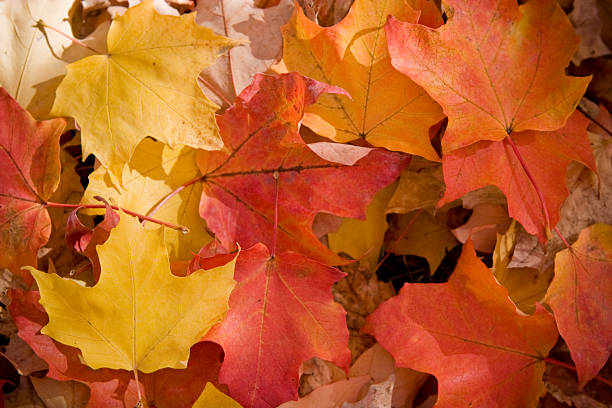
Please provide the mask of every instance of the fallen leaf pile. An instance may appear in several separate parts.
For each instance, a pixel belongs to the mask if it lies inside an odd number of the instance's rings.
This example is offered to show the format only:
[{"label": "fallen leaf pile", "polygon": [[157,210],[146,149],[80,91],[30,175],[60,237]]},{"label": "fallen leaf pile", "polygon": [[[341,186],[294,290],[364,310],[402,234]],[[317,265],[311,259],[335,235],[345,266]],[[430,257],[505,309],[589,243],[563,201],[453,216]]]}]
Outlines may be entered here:
[{"label": "fallen leaf pile", "polygon": [[[571,75],[610,55],[606,10],[595,0],[532,0],[518,6],[515,0],[305,0],[294,3],[288,0],[6,0],[0,2],[0,362],[0,407],[228,407],[262,408],[549,407],[612,402],[609,359],[612,346],[612,219],[610,215],[612,121],[599,76]],[[555,368],[576,376],[565,389]]]}]

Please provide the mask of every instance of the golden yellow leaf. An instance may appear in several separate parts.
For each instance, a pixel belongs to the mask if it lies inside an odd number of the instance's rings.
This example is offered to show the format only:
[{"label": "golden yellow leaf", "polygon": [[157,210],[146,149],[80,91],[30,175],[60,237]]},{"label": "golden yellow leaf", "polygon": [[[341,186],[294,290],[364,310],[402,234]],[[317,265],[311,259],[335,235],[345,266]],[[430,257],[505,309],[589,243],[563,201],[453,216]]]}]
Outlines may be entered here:
[{"label": "golden yellow leaf", "polygon": [[290,21],[283,29],[284,43],[283,60],[289,71],[297,71],[314,79],[344,88],[351,95],[352,100],[340,95],[324,95],[313,105],[308,108],[303,123],[319,134],[343,143],[364,137],[371,144],[422,156],[430,160],[439,161],[439,157],[431,145],[429,138],[429,128],[444,117],[441,109],[419,86],[393,68],[388,52],[384,25],[389,14],[403,20],[435,26],[442,24],[441,17],[433,2],[420,0],[356,0],[348,14],[340,23],[328,28],[323,28],[308,20],[300,8],[296,8]]},{"label": "golden yellow leaf", "polygon": [[241,408],[241,405],[230,397],[226,395],[221,392],[212,384],[208,382],[205,387],[202,393],[196,401],[193,406],[193,408]]},{"label": "golden yellow leaf", "polygon": [[221,320],[227,311],[229,295],[235,284],[233,277],[235,261],[207,271],[199,270],[187,277],[178,277],[171,274],[163,236],[164,229],[145,230],[136,219],[121,213],[121,220],[108,239],[98,250],[102,272],[98,283],[92,287],[84,287],[72,280],[29,268],[37,282],[41,297],[40,302],[49,316],[49,323],[40,331],[60,342],[80,349],[85,363],[95,369],[105,367],[116,369],[137,370],[147,373],[163,368],[185,368],[189,357],[189,349],[215,324]]},{"label": "golden yellow leaf", "polygon": [[516,241],[516,234],[517,232],[516,221],[513,220],[509,228],[503,235],[497,234],[497,240],[493,254],[493,264],[492,271],[495,277],[500,284],[508,289],[508,293],[511,299],[519,309],[528,314],[534,313],[536,307],[535,303],[543,299],[550,283],[553,277],[553,268],[551,267],[542,272],[538,271],[537,269],[525,267],[521,268],[507,268],[513,254]]},{"label": "golden yellow leaf", "polygon": [[173,147],[180,144],[211,150],[221,149],[222,145],[213,113],[219,108],[204,96],[196,81],[201,69],[214,63],[215,59],[227,49],[237,44],[234,40],[215,35],[212,31],[196,24],[194,13],[178,16],[160,15],[154,9],[152,0],[148,0],[132,8],[113,21],[107,36],[108,53],[90,56],[67,66],[67,74],[57,90],[57,95],[52,111],[53,115],[74,117],[81,128],[83,156],[94,153],[103,165],[119,176],[124,164],[128,162],[137,144],[146,136],[151,136]]},{"label": "golden yellow leaf", "polygon": [[[164,203],[161,202],[176,189],[201,175],[196,165],[195,158],[196,149],[188,147],[181,147],[173,150],[159,142],[147,138],[138,145],[128,165],[123,166],[122,182],[116,179],[113,174],[102,167],[95,170],[89,177],[89,184],[81,202],[85,204],[100,204],[93,196],[100,196],[121,207],[126,208],[141,214],[149,215],[158,204],[160,208],[151,215],[156,218],[174,224],[179,224],[189,228],[189,233],[184,233],[174,230],[167,230],[165,235],[166,243],[171,261],[182,260],[190,260],[211,238],[205,230],[205,223],[199,215],[199,203],[202,190],[202,182],[195,182],[187,186]],[[146,223],[146,228],[157,227],[153,224]],[[92,213],[103,214],[105,210],[100,210]]]},{"label": "golden yellow leaf", "polygon": [[337,253],[345,253],[358,260],[364,265],[368,267],[374,267],[377,263],[387,227],[386,216],[385,210],[389,201],[397,186],[395,182],[378,192],[368,206],[366,212],[366,219],[364,220],[345,218],[337,232],[328,234],[328,240],[330,249]]}]

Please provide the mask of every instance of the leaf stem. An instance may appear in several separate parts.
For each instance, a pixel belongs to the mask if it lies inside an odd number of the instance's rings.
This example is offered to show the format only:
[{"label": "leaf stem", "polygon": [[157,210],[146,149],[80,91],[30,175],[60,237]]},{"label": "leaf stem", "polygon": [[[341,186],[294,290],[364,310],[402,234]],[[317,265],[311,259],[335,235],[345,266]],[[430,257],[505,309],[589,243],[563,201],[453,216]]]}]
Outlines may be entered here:
[{"label": "leaf stem", "polygon": [[138,406],[142,407],[146,405],[145,404],[143,400],[140,388],[140,385],[138,376],[138,372],[137,368],[135,368],[133,369],[137,392],[138,398]]},{"label": "leaf stem", "polygon": [[[200,176],[188,181],[177,188],[170,193],[152,209],[147,213],[147,217],[152,217],[161,207],[173,197],[179,193],[184,189],[189,186],[203,179],[203,176]],[[148,220],[143,220],[142,224],[143,224]]]},{"label": "leaf stem", "polygon": [[278,211],[279,189],[279,182],[280,174],[277,170],[273,173],[273,177],[275,181],[274,207],[273,233],[273,236],[271,252],[271,256],[274,258],[277,244],[278,226]]},{"label": "leaf stem", "polygon": [[612,136],[612,130],[608,129],[604,125],[594,118],[592,116],[579,106],[577,106],[577,110],[579,111],[585,116],[592,122],[600,128],[610,136]]},{"label": "leaf stem", "polygon": [[198,78],[198,80],[217,96],[224,102],[229,106],[233,105],[232,104],[225,96],[222,91],[218,89],[213,85],[209,82],[200,74]]},{"label": "leaf stem", "polygon": [[88,45],[82,41],[68,35],[64,33],[60,30],[54,27],[48,25],[41,20],[37,20],[35,27],[36,27],[42,30],[46,28],[51,30],[63,36],[71,41],[75,44],[88,49],[93,52],[97,54],[105,54]]},{"label": "leaf stem", "polygon": [[[135,212],[118,206],[111,205],[110,207],[115,210],[120,210],[124,212],[129,215],[136,217],[144,221],[148,221],[174,229],[187,234],[190,230],[186,227],[181,225],[177,225],[160,220],[144,215]],[[107,207],[103,204],[85,204],[87,205],[79,204],[69,204],[50,202],[46,202],[44,205],[47,207],[56,208],[89,209],[102,209]]]},{"label": "leaf stem", "polygon": [[522,167],[535,190],[538,196],[542,209],[544,216],[545,216],[546,228],[548,231],[552,231],[551,225],[550,218],[545,198],[534,177],[528,167],[525,161],[513,140],[510,134],[504,139],[504,143],[506,143],[510,145],[515,155],[519,161]]},{"label": "leaf stem", "polygon": [[[577,370],[575,366],[571,364],[560,361],[550,357],[545,357],[544,359],[545,363],[546,363],[559,366],[573,371],[577,373]],[[597,374],[594,378],[603,383],[611,387],[612,387],[612,381],[598,375]]]}]

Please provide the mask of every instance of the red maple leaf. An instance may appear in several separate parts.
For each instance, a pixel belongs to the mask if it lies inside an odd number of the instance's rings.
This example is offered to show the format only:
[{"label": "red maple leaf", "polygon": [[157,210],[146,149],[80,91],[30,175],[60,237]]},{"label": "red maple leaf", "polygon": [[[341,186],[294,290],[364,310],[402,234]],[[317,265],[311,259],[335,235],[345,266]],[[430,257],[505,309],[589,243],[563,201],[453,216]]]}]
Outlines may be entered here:
[{"label": "red maple leaf", "polygon": [[393,355],[397,365],[433,374],[438,379],[438,392],[437,407],[535,407],[539,397],[545,390],[541,379],[545,368],[544,358],[555,343],[558,336],[552,315],[539,306],[533,316],[521,315],[509,298],[507,290],[498,284],[490,271],[476,256],[472,242],[468,241],[464,246],[462,254],[447,284],[405,284],[399,294],[382,304],[367,320],[366,331],[374,335],[381,345]]},{"label": "red maple leaf", "polygon": [[61,170],[59,151],[59,139],[65,126],[65,119],[55,119],[43,121],[37,121],[10,96],[5,89],[0,88],[0,268],[6,268],[23,277],[29,285],[34,282],[29,273],[23,273],[20,268],[27,265],[37,266],[37,251],[48,241],[51,231],[51,221],[44,205],[59,185]]},{"label": "red maple leaf", "polygon": [[262,243],[247,250],[242,250],[237,258],[235,278],[238,283],[230,298],[226,319],[207,334],[206,339],[221,344],[226,354],[220,373],[220,382],[228,385],[231,396],[246,407],[275,407],[288,400],[297,399],[299,368],[303,361],[315,356],[332,361],[342,368],[347,369],[350,362],[350,352],[348,348],[348,330],[346,324],[346,313],[340,305],[334,303],[330,286],[344,276],[343,272],[292,252],[286,252],[273,256]]},{"label": "red maple leaf", "polygon": [[445,204],[461,197],[466,193],[488,185],[494,185],[500,188],[507,197],[509,214],[513,218],[517,219],[529,233],[537,235],[541,242],[546,243],[550,231],[558,223],[560,207],[568,194],[566,183],[566,168],[572,160],[579,161],[596,172],[595,161],[586,134],[588,120],[576,111],[563,128],[552,132],[527,131],[515,133],[501,141],[482,141],[443,155],[443,169],[446,191],[438,206]]},{"label": "red maple leaf", "polygon": [[501,140],[514,131],[534,130],[549,131],[562,127],[578,103],[591,78],[568,78],[564,71],[578,43],[578,39],[567,17],[555,0],[530,1],[518,7],[516,0],[450,0],[445,2],[449,21],[436,30],[420,24],[403,23],[391,17],[385,27],[393,66],[425,89],[442,107],[450,121],[442,142],[444,153],[463,147],[481,140]]},{"label": "red maple leaf", "polygon": [[555,260],[555,275],[546,295],[546,301],[553,311],[561,335],[566,342],[576,366],[581,388],[595,376],[608,361],[612,347],[612,299],[610,295],[612,291],[612,226],[601,224],[595,224],[582,230],[577,241],[570,248],[557,253]]},{"label": "red maple leaf", "polygon": [[396,179],[407,160],[406,155],[375,149],[352,166],[326,161],[316,154],[304,143],[297,130],[306,106],[313,103],[318,95],[324,92],[341,93],[341,89],[323,84],[295,73],[273,77],[257,75],[252,84],[241,93],[235,104],[216,120],[227,150],[223,152],[200,152],[197,160],[203,175],[204,185],[200,207],[200,214],[223,245],[230,249],[236,241],[243,249],[262,242],[274,251],[296,251],[314,259],[332,265],[346,262],[320,243],[312,230],[312,223],[317,212],[326,212],[345,217],[364,218],[367,205],[376,192]]}]

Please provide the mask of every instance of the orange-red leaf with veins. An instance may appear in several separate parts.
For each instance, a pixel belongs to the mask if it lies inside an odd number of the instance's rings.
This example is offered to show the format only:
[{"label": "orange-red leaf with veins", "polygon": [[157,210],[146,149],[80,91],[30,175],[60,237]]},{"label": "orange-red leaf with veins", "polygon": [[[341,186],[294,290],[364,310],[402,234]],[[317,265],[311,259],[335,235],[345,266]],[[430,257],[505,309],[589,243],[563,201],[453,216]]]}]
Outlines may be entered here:
[{"label": "orange-red leaf with veins", "polygon": [[550,224],[548,226],[542,203],[537,192],[514,151],[509,140],[497,141],[482,141],[444,155],[442,163],[446,192],[438,204],[440,206],[459,198],[466,193],[488,185],[495,185],[501,189],[507,197],[509,215],[519,221],[528,233],[537,235],[542,243],[547,242],[547,229],[551,229],[558,223],[560,207],[568,194],[566,183],[566,168],[572,160],[579,161],[595,171],[596,166],[586,133],[588,122],[579,112],[575,112],[563,128],[552,132],[527,131],[514,133],[510,136],[541,192],[545,202]]},{"label": "orange-red leaf with veins", "polygon": [[37,121],[10,96],[4,88],[0,88],[0,269],[6,268],[23,277],[29,285],[33,280],[29,273],[23,273],[20,268],[27,265],[37,267],[37,251],[48,241],[51,231],[51,221],[44,205],[59,185],[61,170],[59,151],[59,139],[65,126],[65,121],[61,119]]},{"label": "orange-red leaf with veins", "polygon": [[312,224],[316,213],[326,212],[345,217],[364,218],[366,207],[376,192],[397,178],[408,158],[397,153],[375,149],[352,166],[346,166],[324,160],[312,151],[303,141],[298,132],[298,124],[303,115],[305,107],[313,103],[322,92],[343,92],[340,88],[329,86],[294,73],[273,77],[257,75],[252,85],[246,88],[233,106],[216,119],[227,151],[219,152],[200,151],[196,160],[203,174],[204,185],[199,213],[223,245],[230,249],[236,241],[243,249],[262,241],[273,253],[291,250],[328,264],[339,264],[347,261],[335,254],[320,242],[312,231]]},{"label": "orange-red leaf with veins", "polygon": [[238,283],[229,300],[229,310],[225,319],[207,334],[206,339],[221,344],[225,352],[225,357],[220,374],[220,383],[228,384],[230,395],[246,408],[259,407],[275,407],[288,400],[297,400],[299,369],[302,362],[315,356],[333,362],[341,368],[347,369],[350,362],[350,352],[348,348],[348,330],[346,324],[346,313],[340,305],[334,303],[330,287],[344,276],[343,272],[292,252],[285,252],[272,257],[264,244],[258,244],[247,250],[242,250],[237,258],[235,278]]},{"label": "orange-red leaf with veins", "polygon": [[92,229],[90,229],[80,222],[78,215],[78,209],[73,210],[69,216],[66,223],[65,234],[66,243],[80,253],[88,257],[92,266],[94,278],[97,281],[100,275],[101,269],[96,247],[106,242],[112,229],[117,226],[119,219],[119,215],[107,203],[106,207],[104,220]]},{"label": "orange-red leaf with veins", "polygon": [[558,336],[552,315],[539,306],[531,317],[521,314],[509,298],[507,290],[498,284],[490,271],[477,257],[472,244],[468,241],[447,284],[405,284],[398,295],[383,303],[367,320],[366,331],[374,335],[381,345],[392,354],[398,367],[405,367],[432,374],[438,379],[438,397],[436,407],[536,407],[539,396],[545,392],[542,376],[545,369],[544,358],[555,343]]},{"label": "orange-red leaf with veins", "polygon": [[502,140],[513,131],[535,130],[549,131],[561,128],[578,103],[591,78],[567,78],[564,70],[578,44],[578,39],[568,19],[556,0],[530,1],[518,7],[516,0],[447,0],[445,4],[449,18],[445,25],[435,30],[423,25],[404,23],[391,18],[386,25],[386,29],[393,66],[424,88],[442,107],[450,121],[443,140],[443,149],[445,153],[482,140]]},{"label": "orange-red leaf with veins", "polygon": [[[49,337],[40,333],[40,329],[48,323],[48,316],[39,303],[39,292],[33,291],[10,290],[11,303],[9,310],[18,329],[18,334],[49,367],[48,377],[60,381],[76,380],[90,387],[89,408],[121,408],[137,406],[138,398],[133,373],[125,370],[100,369],[94,370],[83,364],[79,349],[56,342]],[[141,389],[150,407],[164,408],[190,408],[199,396],[208,380],[218,386],[218,373],[221,365],[222,349],[216,344],[209,342],[202,342],[194,345],[190,351],[190,357],[187,368],[183,370],[162,369],[150,374],[140,373]]]},{"label": "orange-red leaf with veins", "polygon": [[608,360],[612,349],[612,226],[601,224],[595,224],[582,230],[577,241],[569,248],[556,254],[554,278],[547,292],[546,301],[552,309],[561,335],[566,342],[577,369],[580,388],[595,377]]}]

